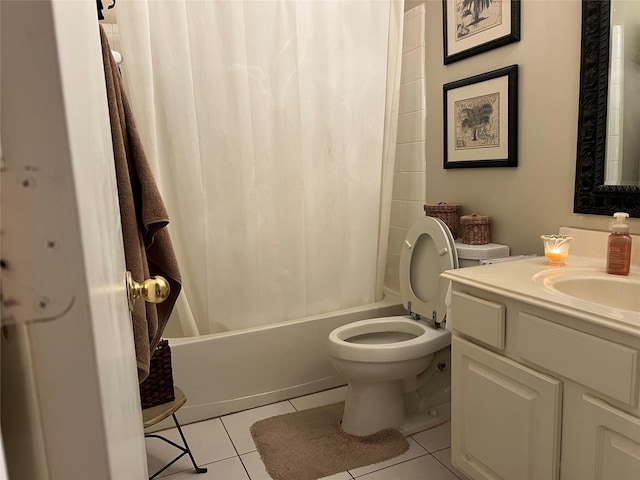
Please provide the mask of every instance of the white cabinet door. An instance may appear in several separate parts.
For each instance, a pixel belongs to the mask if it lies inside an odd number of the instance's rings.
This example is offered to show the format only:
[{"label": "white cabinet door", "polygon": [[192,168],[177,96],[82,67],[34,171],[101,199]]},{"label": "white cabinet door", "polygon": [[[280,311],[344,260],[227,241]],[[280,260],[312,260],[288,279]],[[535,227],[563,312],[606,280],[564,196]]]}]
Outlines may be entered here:
[{"label": "white cabinet door", "polygon": [[537,372],[471,343],[454,336],[452,343],[452,463],[472,479],[532,480],[553,480],[559,477],[560,420],[562,385],[560,381]]},{"label": "white cabinet door", "polygon": [[2,260],[1,401],[2,434],[10,478],[82,480],[90,479],[139,480],[147,477],[146,460],[131,323],[124,283],[125,269],[106,94],[95,2],[83,0],[0,1],[2,41],[2,67],[0,74],[2,156],[1,173]]},{"label": "white cabinet door", "polygon": [[621,411],[577,388],[571,388],[565,400],[565,411],[563,425],[562,478],[569,480],[640,480],[640,419]]}]

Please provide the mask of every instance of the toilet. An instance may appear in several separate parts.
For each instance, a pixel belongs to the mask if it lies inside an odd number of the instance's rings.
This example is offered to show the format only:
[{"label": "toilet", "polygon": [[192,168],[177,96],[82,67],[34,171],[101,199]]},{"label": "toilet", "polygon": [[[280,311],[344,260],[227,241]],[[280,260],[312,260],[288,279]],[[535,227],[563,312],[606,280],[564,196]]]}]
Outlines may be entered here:
[{"label": "toilet", "polygon": [[[408,315],[376,318],[358,321],[333,329],[328,338],[328,352],[335,369],[348,380],[347,393],[341,427],[345,433],[360,436],[366,436],[387,428],[396,428],[406,435],[444,423],[450,419],[450,353],[451,333],[446,327],[446,297],[450,282],[439,277],[443,271],[460,267],[454,238],[445,223],[438,218],[420,217],[410,228],[402,245],[399,271],[401,296]],[[482,249],[486,255],[493,257],[509,255],[507,246],[492,244]],[[481,255],[472,251],[473,263],[478,264]]]}]

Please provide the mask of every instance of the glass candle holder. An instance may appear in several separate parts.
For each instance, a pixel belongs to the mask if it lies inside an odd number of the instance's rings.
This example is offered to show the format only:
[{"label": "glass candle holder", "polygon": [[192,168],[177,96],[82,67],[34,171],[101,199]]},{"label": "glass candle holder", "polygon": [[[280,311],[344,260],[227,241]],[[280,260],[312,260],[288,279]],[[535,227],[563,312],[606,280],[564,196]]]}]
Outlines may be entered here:
[{"label": "glass candle holder", "polygon": [[568,255],[570,243],[573,239],[573,237],[564,235],[557,235],[541,235],[541,239],[543,240],[545,255],[547,259],[547,263],[550,265],[559,266],[565,265],[564,261]]}]

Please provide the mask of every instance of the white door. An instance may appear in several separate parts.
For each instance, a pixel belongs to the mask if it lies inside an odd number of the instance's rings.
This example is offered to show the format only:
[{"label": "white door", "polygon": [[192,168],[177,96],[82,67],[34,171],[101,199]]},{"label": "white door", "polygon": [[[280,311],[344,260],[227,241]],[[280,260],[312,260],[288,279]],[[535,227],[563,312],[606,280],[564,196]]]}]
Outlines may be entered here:
[{"label": "white door", "polygon": [[124,282],[125,269],[95,0],[68,1],[62,0],[0,1],[1,60],[0,95],[2,152],[1,191],[2,324],[2,433],[10,479],[95,479],[139,480],[147,476],[134,350]]},{"label": "white door", "polygon": [[559,477],[561,382],[557,380],[525,367],[478,346],[454,336],[452,343],[452,463],[472,479],[511,480],[553,480]]}]

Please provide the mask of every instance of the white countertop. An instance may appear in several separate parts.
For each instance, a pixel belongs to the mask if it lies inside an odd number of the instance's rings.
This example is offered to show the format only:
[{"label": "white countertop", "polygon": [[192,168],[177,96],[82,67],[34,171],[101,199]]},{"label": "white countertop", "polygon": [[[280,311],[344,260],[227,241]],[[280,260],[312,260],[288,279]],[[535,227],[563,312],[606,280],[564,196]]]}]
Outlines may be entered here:
[{"label": "white countertop", "polygon": [[[548,265],[544,256],[536,257],[528,257],[520,260],[445,271],[442,276],[455,282],[473,287],[584,320],[599,325],[636,336],[640,336],[640,311],[623,310],[586,301],[560,293],[536,284],[534,277],[545,272],[577,273],[578,269],[591,275],[610,277],[640,281],[640,268],[632,265],[629,277],[621,277],[606,274],[605,260],[588,257],[582,257],[569,255],[563,267],[552,267]],[[637,293],[640,297],[640,288]]]}]

